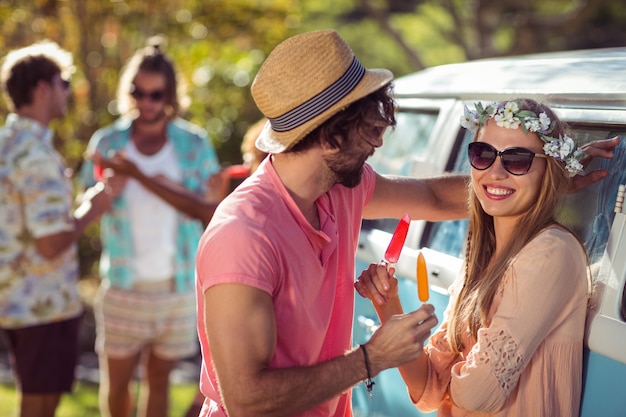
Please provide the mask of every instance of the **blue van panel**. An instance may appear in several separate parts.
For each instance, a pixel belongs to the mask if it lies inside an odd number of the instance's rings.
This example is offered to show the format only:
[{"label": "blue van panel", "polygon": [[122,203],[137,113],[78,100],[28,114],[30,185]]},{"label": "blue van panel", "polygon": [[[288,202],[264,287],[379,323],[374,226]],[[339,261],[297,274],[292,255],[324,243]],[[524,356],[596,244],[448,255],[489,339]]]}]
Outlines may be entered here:
[{"label": "blue van panel", "polygon": [[585,348],[584,360],[585,362],[583,380],[583,391],[580,417],[622,417],[626,416],[626,365],[589,350]]},{"label": "blue van panel", "polygon": [[[364,384],[359,384],[354,388],[352,402],[355,417],[434,417],[437,413],[421,413],[411,402],[405,385],[397,368],[393,368],[382,372],[374,378],[375,384],[372,392],[373,396],[371,400]],[[366,342],[371,335],[370,330],[365,328],[371,324],[380,325],[374,308],[369,300],[356,295],[355,304],[355,316],[353,332],[354,345]],[[415,311],[421,304],[417,297],[417,285],[414,280],[399,278],[399,294],[405,312]],[[443,314],[448,302],[448,296],[432,291],[428,303],[435,305],[435,311],[440,324],[443,320]],[[357,275],[369,265],[356,261]]]}]

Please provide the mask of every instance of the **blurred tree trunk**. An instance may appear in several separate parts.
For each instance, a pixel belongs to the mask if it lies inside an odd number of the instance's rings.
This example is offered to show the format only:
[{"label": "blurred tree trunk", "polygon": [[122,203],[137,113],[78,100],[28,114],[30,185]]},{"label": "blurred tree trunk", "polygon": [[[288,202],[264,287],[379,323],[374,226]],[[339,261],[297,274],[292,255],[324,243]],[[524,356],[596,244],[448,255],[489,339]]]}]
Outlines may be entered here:
[{"label": "blurred tree trunk", "polygon": [[[359,5],[371,18],[375,20],[378,25],[382,30],[384,32],[400,46],[400,48],[405,54],[408,61],[412,63],[417,70],[426,68],[420,57],[419,53],[408,45],[401,33],[392,27],[389,10],[408,10],[405,8],[398,9],[401,4],[400,0],[388,0],[389,4],[388,10],[379,9],[375,8],[371,3],[370,0],[359,0]],[[412,3],[407,0],[406,3]]]}]

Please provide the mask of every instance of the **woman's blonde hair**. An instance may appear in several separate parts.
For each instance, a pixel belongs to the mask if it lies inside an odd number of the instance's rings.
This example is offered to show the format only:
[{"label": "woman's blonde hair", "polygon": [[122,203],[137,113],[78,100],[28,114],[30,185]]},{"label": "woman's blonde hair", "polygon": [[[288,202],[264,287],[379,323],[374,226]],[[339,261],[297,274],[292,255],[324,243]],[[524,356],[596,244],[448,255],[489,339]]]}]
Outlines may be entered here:
[{"label": "woman's blonde hair", "polygon": [[[520,218],[513,233],[516,238],[509,241],[497,258],[493,258],[496,246],[493,217],[484,212],[471,185],[469,187],[469,227],[465,251],[465,274],[464,285],[458,295],[457,301],[451,313],[448,331],[448,339],[451,349],[458,354],[464,349],[463,336],[469,332],[475,342],[479,328],[489,325],[488,316],[494,296],[509,264],[515,255],[543,229],[557,223],[555,215],[562,198],[568,187],[569,176],[563,164],[552,157],[548,157],[546,167],[537,200],[533,206]],[[550,136],[558,137],[565,134],[566,127],[547,106],[530,99],[522,99],[522,108],[530,110],[537,114],[544,112],[557,123]]]}]

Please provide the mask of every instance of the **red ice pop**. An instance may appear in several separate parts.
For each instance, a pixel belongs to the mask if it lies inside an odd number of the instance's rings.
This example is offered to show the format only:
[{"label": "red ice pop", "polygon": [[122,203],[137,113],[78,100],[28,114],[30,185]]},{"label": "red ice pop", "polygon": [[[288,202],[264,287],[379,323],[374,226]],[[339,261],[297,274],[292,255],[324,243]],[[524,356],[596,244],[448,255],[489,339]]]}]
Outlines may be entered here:
[{"label": "red ice pop", "polygon": [[410,218],[408,214],[404,214],[400,220],[396,228],[392,237],[389,245],[384,255],[384,262],[388,265],[395,264],[398,260],[406,238],[408,231],[410,223]]}]

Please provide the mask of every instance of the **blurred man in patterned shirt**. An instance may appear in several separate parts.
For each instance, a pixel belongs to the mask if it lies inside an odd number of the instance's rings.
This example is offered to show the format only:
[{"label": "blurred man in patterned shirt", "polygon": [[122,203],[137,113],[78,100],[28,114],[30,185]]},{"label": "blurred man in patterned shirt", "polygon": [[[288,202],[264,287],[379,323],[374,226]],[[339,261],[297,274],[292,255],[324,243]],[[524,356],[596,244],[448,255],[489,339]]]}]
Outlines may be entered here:
[{"label": "blurred man in patterned shirt", "polygon": [[20,392],[20,417],[53,417],[62,392],[71,392],[78,352],[78,339],[82,310],[81,302],[77,293],[78,266],[76,241],[88,223],[96,218],[109,207],[115,193],[110,184],[99,183],[87,191],[80,205],[74,212],[72,187],[65,164],[52,145],[53,132],[48,128],[50,120],[64,117],[70,92],[69,77],[73,71],[72,56],[53,42],[45,41],[10,52],[5,58],[0,73],[0,81],[7,103],[13,112],[7,117],[5,126],[0,129],[0,326],[8,344],[17,386]]}]

